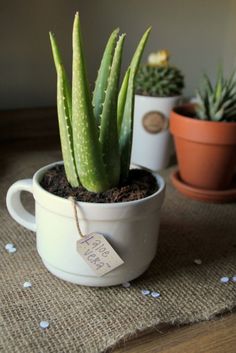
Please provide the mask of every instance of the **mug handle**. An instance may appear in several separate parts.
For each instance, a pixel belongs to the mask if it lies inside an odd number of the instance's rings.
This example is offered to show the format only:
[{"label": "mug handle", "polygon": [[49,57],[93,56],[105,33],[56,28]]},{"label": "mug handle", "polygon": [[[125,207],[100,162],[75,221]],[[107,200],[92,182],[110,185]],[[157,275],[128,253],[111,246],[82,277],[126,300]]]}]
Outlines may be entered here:
[{"label": "mug handle", "polygon": [[6,200],[7,207],[8,211],[13,219],[20,224],[26,228],[32,231],[36,232],[36,227],[35,216],[27,211],[22,204],[20,196],[22,191],[26,191],[32,193],[33,195],[33,183],[32,179],[23,179],[25,180],[20,180],[14,183],[9,189],[7,193]]}]

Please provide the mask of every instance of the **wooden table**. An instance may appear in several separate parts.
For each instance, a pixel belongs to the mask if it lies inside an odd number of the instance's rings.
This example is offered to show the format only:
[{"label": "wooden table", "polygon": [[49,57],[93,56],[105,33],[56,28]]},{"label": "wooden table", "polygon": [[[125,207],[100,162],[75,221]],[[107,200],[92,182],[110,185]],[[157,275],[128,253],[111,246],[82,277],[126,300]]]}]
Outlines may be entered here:
[{"label": "wooden table", "polygon": [[[210,321],[179,327],[158,327],[155,332],[147,332],[123,343],[112,351],[115,353],[236,353],[236,313],[226,314]],[[38,109],[29,109],[0,112],[0,135],[1,159],[7,159],[7,156],[12,150],[21,152],[25,149],[51,149],[60,148],[56,112],[56,108],[42,108]]]},{"label": "wooden table", "polygon": [[236,353],[236,313],[227,314],[214,320],[178,327],[158,328],[155,332],[146,334],[129,341],[113,351],[115,353]]}]

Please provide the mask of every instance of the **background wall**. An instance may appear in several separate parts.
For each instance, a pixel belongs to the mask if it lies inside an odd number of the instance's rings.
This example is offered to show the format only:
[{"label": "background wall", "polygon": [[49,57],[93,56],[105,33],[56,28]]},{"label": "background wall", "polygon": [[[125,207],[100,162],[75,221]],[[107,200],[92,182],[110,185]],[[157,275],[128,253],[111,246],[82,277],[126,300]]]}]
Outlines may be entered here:
[{"label": "background wall", "polygon": [[148,26],[152,25],[151,37],[144,56],[144,61],[149,52],[163,48],[168,48],[172,54],[172,62],[183,70],[186,78],[186,84],[185,95],[192,95],[199,80],[199,76],[204,69],[214,78],[218,63],[223,62],[226,73],[230,72],[236,61],[236,43],[235,39],[236,27],[236,0],[230,0],[219,1],[213,0],[123,0],[116,1],[108,0],[20,0],[0,1],[0,109],[47,106],[55,105],[56,87],[56,78],[49,44],[48,31],[51,30],[55,32],[62,50],[67,69],[71,70],[71,31],[74,14],[76,10],[80,11],[90,82],[94,81],[101,56],[106,40],[112,30],[118,26],[127,34],[123,67],[126,67],[138,40],[140,36]]}]

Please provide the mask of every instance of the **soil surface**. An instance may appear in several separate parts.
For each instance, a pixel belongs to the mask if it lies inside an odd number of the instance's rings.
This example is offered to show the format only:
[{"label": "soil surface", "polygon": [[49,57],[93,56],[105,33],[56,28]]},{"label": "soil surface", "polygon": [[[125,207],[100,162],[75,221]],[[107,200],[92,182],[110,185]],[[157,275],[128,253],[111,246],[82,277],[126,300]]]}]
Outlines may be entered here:
[{"label": "soil surface", "polygon": [[74,197],[78,201],[100,203],[109,203],[131,201],[144,198],[152,194],[158,190],[158,186],[155,177],[148,171],[137,169],[130,170],[129,176],[127,182],[123,185],[121,185],[100,193],[96,193],[88,191],[83,186],[75,188],[71,187],[66,178],[64,167],[63,165],[59,165],[54,167],[46,172],[40,184],[46,190],[51,193],[60,197],[67,198],[70,196]]}]

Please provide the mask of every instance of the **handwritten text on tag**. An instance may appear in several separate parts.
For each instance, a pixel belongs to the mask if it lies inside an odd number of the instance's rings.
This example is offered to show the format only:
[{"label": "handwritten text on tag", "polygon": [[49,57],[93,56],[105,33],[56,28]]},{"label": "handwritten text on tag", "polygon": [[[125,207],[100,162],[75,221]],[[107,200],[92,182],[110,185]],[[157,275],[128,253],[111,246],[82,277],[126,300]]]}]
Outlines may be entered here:
[{"label": "handwritten text on tag", "polygon": [[115,251],[109,243],[102,234],[96,233],[92,233],[85,236],[81,239],[77,241],[77,250],[78,252],[89,266],[91,267],[96,274],[100,277],[111,271],[116,268],[123,264],[124,262]]}]

